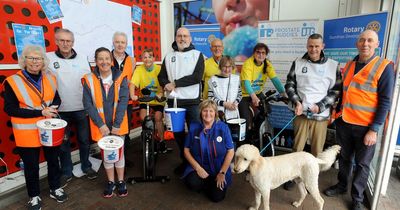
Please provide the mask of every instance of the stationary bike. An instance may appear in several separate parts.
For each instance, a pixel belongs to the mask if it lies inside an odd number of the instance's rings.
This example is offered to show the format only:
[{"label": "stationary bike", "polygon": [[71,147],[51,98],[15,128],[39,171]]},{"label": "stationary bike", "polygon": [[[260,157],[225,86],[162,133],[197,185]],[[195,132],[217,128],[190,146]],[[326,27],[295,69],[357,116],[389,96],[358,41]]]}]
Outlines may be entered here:
[{"label": "stationary bike", "polygon": [[153,116],[150,116],[150,109],[149,102],[155,99],[160,102],[166,101],[166,97],[158,98],[157,96],[153,97],[150,97],[150,90],[146,89],[142,89],[142,93],[143,97],[138,101],[146,103],[146,115],[142,123],[142,130],[141,135],[143,160],[143,177],[134,177],[128,178],[128,182],[132,184],[139,182],[159,182],[164,183],[170,180],[170,176],[156,176],[156,163],[157,155],[160,153],[158,143],[159,145],[159,141],[155,139],[155,121]]},{"label": "stationary bike", "polygon": [[[269,90],[264,94],[262,93],[258,95],[260,101],[257,113],[250,106],[249,108],[253,118],[253,125],[249,140],[251,142],[247,142],[254,145],[260,149],[260,151],[270,142],[274,135],[274,131],[272,126],[269,120],[269,116],[272,111],[271,106],[272,102],[277,102],[281,101],[287,104],[288,99],[278,94],[277,95],[275,90]],[[263,156],[275,156],[275,151],[274,144],[270,143],[266,149],[260,154]]]}]

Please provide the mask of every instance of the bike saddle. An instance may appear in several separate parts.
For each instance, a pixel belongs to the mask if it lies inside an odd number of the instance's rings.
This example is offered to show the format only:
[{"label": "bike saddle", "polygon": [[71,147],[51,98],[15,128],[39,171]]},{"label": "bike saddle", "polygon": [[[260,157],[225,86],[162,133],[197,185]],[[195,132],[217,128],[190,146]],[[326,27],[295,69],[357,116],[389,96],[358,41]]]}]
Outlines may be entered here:
[{"label": "bike saddle", "polygon": [[155,96],[156,100],[159,102],[163,102],[167,100],[167,98],[163,96],[161,97]]}]

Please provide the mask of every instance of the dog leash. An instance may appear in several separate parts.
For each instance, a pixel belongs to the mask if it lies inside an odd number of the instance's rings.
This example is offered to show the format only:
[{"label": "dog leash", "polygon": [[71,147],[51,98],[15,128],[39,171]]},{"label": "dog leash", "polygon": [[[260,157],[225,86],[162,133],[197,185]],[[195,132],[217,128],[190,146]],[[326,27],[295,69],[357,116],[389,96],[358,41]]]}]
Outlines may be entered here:
[{"label": "dog leash", "polygon": [[297,116],[298,115],[294,115],[286,124],[271,140],[269,142],[260,152],[261,155],[267,147],[284,131],[282,130],[285,130],[289,125]]}]

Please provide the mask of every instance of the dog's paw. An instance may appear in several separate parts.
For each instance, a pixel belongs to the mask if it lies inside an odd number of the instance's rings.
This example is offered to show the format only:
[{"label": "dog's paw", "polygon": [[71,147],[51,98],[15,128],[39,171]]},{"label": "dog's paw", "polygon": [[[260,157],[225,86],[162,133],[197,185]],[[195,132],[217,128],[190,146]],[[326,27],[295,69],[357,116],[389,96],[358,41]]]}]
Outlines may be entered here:
[{"label": "dog's paw", "polygon": [[249,210],[258,210],[254,207],[252,206],[247,209]]},{"label": "dog's paw", "polygon": [[297,208],[301,205],[301,203],[297,201],[295,201],[291,204]]}]

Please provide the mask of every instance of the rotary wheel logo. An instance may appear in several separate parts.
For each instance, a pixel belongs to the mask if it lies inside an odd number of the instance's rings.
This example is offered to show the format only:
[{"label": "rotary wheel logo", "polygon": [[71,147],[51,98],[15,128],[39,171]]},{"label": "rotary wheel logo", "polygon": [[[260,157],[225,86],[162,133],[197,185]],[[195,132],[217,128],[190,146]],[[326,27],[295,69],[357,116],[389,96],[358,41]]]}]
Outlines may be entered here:
[{"label": "rotary wheel logo", "polygon": [[373,21],[369,23],[368,24],[366,27],[366,29],[372,30],[376,32],[379,32],[381,26],[379,22],[377,21]]}]

